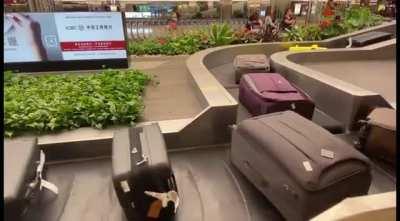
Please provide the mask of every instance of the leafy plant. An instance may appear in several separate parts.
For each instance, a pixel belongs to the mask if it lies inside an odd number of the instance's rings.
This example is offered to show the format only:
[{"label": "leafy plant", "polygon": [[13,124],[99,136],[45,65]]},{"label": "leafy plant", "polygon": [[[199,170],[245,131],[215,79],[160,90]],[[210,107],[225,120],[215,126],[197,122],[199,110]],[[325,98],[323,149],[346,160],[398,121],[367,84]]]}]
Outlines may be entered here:
[{"label": "leafy plant", "polygon": [[383,20],[381,16],[372,13],[371,9],[364,7],[351,7],[339,12],[335,17],[339,17],[341,19],[330,20],[326,20],[322,22],[320,26],[313,25],[305,26],[296,26],[291,29],[286,29],[284,33],[282,33],[282,38],[286,41],[312,41],[321,40],[332,37],[358,30],[368,27],[380,24]]},{"label": "leafy plant", "polygon": [[379,15],[375,14],[367,7],[351,7],[343,10],[338,13],[339,15],[342,19],[341,26],[348,32],[349,32],[376,25],[382,23],[383,19],[383,17]]},{"label": "leafy plant", "polygon": [[330,24],[330,25],[323,28],[322,29],[320,32],[322,39],[325,39],[341,35],[347,33],[346,28],[344,28],[342,24],[335,22],[334,22]]},{"label": "leafy plant", "polygon": [[307,36],[307,32],[306,28],[308,27],[304,26],[294,26],[293,28],[289,29],[285,29],[285,32],[282,33],[282,37],[284,41],[305,41]]},{"label": "leafy plant", "polygon": [[262,40],[262,36],[260,34],[252,32],[249,32],[245,30],[239,30],[234,33],[234,42],[233,40],[232,44],[239,44],[252,43],[256,43],[261,41]]},{"label": "leafy plant", "polygon": [[315,41],[322,40],[321,31],[319,26],[315,25],[308,25],[306,29],[306,35],[305,40],[310,41]]},{"label": "leafy plant", "polygon": [[[254,43],[259,42],[265,37],[255,33],[251,33],[241,30],[234,32],[233,28],[228,24],[225,23],[221,24],[214,24],[204,29],[200,29],[184,33],[179,35],[175,32],[169,32],[165,38],[159,39],[152,38],[134,42],[130,42],[128,46],[128,50],[130,54],[142,55],[146,54],[150,55],[159,54],[167,55],[192,54],[202,49],[224,45],[233,44]],[[306,26],[302,25],[296,26],[290,29],[282,30],[274,40],[293,41],[316,41],[325,39],[379,24],[383,21],[382,17],[373,13],[369,8],[363,7],[351,7],[340,11],[330,19],[326,19],[319,25],[310,25]]]},{"label": "leafy plant", "polygon": [[89,126],[97,128],[102,128],[108,125],[134,123],[140,115],[144,107],[141,95],[145,87],[151,80],[150,76],[142,72],[135,70],[120,71],[118,70],[106,70],[99,73],[93,74],[79,75],[73,74],[32,76],[28,75],[18,75],[7,72],[5,73],[4,94],[4,109],[5,113],[4,118],[5,136],[14,136],[24,132],[30,132],[39,133]]},{"label": "leafy plant", "polygon": [[212,24],[209,30],[209,37],[210,45],[213,46],[218,46],[227,45],[233,42],[234,40],[234,33],[231,26],[228,24],[226,23],[222,23],[224,24]]},{"label": "leafy plant", "polygon": [[159,52],[162,46],[162,44],[155,39],[150,38],[141,41],[135,42],[129,42],[128,47],[128,51],[130,54],[141,55],[147,54],[148,55],[152,55],[159,54]]},{"label": "leafy plant", "polygon": [[200,29],[195,31],[186,32],[180,35],[175,35],[175,33],[170,33],[170,35],[164,38],[157,38],[159,39],[151,38],[134,42],[130,42],[128,46],[128,51],[130,54],[141,55],[147,54],[148,55],[154,55],[158,54],[169,55],[192,54],[202,49],[207,48],[209,44],[208,40],[208,36],[204,30]]}]

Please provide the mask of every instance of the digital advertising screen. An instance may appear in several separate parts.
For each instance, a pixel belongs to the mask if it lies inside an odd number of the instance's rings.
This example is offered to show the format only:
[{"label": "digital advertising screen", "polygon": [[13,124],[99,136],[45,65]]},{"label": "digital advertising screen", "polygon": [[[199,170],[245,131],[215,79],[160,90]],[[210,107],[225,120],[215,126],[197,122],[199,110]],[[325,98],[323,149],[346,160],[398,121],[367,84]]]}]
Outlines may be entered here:
[{"label": "digital advertising screen", "polygon": [[73,61],[96,60],[119,59],[127,59],[125,36],[122,13],[118,12],[69,12],[67,13],[8,13],[4,14],[4,62],[9,64],[16,63],[48,62],[59,61]]},{"label": "digital advertising screen", "polygon": [[151,12],[125,12],[125,17],[128,18],[151,18],[152,15]]}]

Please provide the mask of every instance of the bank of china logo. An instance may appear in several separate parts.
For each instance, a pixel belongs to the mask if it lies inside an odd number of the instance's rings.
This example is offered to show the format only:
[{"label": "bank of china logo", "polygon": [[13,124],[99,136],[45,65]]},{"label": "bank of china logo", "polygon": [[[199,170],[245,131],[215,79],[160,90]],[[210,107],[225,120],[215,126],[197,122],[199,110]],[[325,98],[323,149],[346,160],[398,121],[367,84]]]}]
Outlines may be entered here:
[{"label": "bank of china logo", "polygon": [[76,26],[67,26],[65,27],[67,31],[68,30],[75,30],[84,31],[85,30],[85,26],[83,25],[80,25]]}]

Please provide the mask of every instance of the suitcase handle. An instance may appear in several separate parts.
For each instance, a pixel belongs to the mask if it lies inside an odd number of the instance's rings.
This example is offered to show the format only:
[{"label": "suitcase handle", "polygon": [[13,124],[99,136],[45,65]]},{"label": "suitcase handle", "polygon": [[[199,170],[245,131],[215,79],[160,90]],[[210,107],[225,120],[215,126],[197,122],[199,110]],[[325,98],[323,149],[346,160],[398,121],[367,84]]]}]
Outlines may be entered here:
[{"label": "suitcase handle", "polygon": [[142,160],[139,161],[135,164],[139,166],[140,165],[147,162],[148,161],[148,157],[144,154],[142,154]]}]

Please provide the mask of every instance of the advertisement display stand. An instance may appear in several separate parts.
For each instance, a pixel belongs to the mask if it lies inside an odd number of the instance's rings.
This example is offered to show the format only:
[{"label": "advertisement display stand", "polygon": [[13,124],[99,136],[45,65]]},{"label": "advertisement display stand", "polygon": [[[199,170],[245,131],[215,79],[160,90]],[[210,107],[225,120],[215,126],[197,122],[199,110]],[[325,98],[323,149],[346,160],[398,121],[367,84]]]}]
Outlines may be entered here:
[{"label": "advertisement display stand", "polygon": [[119,12],[61,12],[59,13],[6,13],[4,16],[4,57],[5,69],[15,71],[24,72],[47,71],[80,70],[111,68],[128,68],[128,59],[125,27],[123,14]]}]

